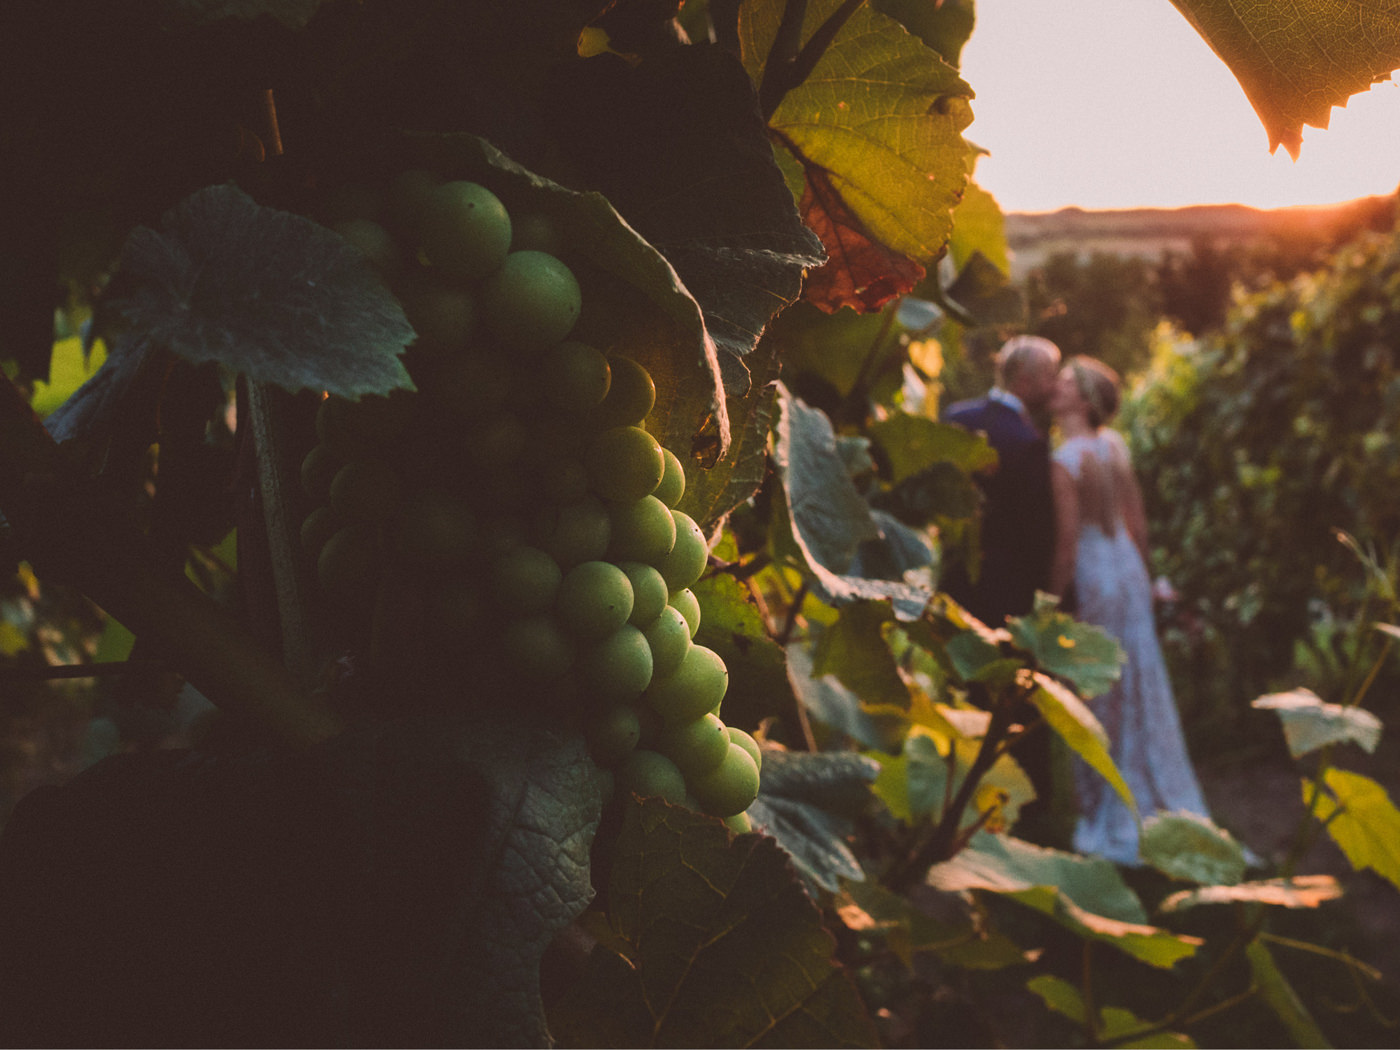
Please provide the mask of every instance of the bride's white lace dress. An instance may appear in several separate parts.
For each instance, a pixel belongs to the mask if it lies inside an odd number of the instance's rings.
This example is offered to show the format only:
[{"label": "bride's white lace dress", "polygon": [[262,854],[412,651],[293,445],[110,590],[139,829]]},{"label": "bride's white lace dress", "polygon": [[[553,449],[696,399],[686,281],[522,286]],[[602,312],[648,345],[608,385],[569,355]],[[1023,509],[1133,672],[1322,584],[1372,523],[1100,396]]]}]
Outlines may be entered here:
[{"label": "bride's white lace dress", "polygon": [[[1156,633],[1149,574],[1123,519],[1124,493],[1115,490],[1130,473],[1127,449],[1119,433],[1102,427],[1094,434],[1067,439],[1053,455],[1073,477],[1080,510],[1074,577],[1078,619],[1099,626],[1119,641],[1128,656],[1120,679],[1109,692],[1089,702],[1110,738],[1111,753],[1144,818],[1158,811],[1187,811],[1207,817],[1207,809],[1184,742],[1178,713]],[[1113,788],[1080,760],[1075,762],[1075,782],[1079,815],[1072,843],[1078,852],[1102,856],[1122,864],[1138,864],[1138,824]]]}]

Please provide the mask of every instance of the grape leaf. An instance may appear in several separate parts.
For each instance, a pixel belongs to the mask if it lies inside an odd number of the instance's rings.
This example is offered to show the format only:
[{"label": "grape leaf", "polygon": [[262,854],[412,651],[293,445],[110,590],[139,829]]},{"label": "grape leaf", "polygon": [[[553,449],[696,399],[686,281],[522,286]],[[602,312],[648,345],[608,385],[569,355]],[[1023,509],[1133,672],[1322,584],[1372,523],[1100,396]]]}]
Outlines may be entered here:
[{"label": "grape leaf", "polygon": [[940,0],[930,3],[925,0],[873,0],[876,9],[897,20],[943,58],[949,65],[958,66],[961,52],[973,30],[975,21],[974,0]]},{"label": "grape leaf", "polygon": [[838,892],[844,880],[861,881],[866,877],[859,861],[844,840],[854,832],[853,816],[869,802],[868,784],[878,775],[879,767],[872,759],[849,752],[804,753],[764,750],[760,795],[747,811],[756,830],[772,836],[789,854],[803,879],[830,893]]},{"label": "grape leaf", "polygon": [[1204,886],[1171,894],[1158,904],[1162,912],[1169,913],[1209,904],[1249,902],[1289,908],[1315,908],[1327,901],[1340,898],[1344,892],[1335,877],[1328,875],[1309,875],[1286,878],[1265,880],[1228,885]]},{"label": "grape leaf", "polygon": [[1031,654],[1043,670],[1066,680],[1084,697],[1091,698],[1106,692],[1119,677],[1126,655],[1117,641],[1097,627],[1077,621],[1058,610],[1056,598],[1038,593],[1034,611],[1027,616],[1008,618],[1007,625],[1015,644]]},{"label": "grape leaf", "polygon": [[1275,711],[1282,722],[1286,741],[1292,756],[1297,758],[1332,743],[1355,742],[1370,754],[1378,746],[1383,726],[1381,720],[1372,713],[1362,708],[1325,703],[1311,690],[1300,688],[1288,692],[1269,694],[1258,698],[1250,705],[1256,708]]},{"label": "grape leaf", "polygon": [[863,578],[852,571],[856,553],[861,543],[882,538],[870,507],[856,489],[845,468],[830,421],[820,410],[809,407],[780,386],[777,432],[773,458],[783,495],[772,531],[780,551],[811,575],[819,594],[834,605],[863,600],[893,599],[896,613],[901,619],[916,619],[931,596],[931,588],[914,581]]},{"label": "grape leaf", "polygon": [[833,623],[825,628],[818,637],[812,659],[812,673],[819,676],[832,675],[864,703],[905,708],[909,707],[909,688],[899,671],[897,663],[886,641],[886,631],[893,622],[892,609],[879,601],[862,601],[842,605]]},{"label": "grape leaf", "polygon": [[[1355,869],[1371,868],[1394,885],[1400,888],[1400,814],[1383,786],[1367,776],[1332,767],[1322,774],[1326,791],[1320,795],[1314,812]],[[1311,799],[1316,786],[1312,780],[1303,779],[1303,794],[1305,806]]]},{"label": "grape leaf", "polygon": [[75,336],[54,342],[47,381],[35,380],[31,405],[38,416],[44,417],[53,412],[86,381],[90,378],[106,359],[107,354],[105,346],[100,344],[90,352],[85,348],[81,339]]},{"label": "grape leaf", "polygon": [[1172,0],[1175,5],[1234,74],[1267,131],[1271,153],[1281,144],[1295,160],[1301,150],[1303,125],[1327,128],[1332,106],[1344,106],[1351,95],[1367,90],[1400,66],[1400,6],[1392,0],[1295,0],[1286,4],[1263,4],[1234,0]]},{"label": "grape leaf", "polygon": [[1070,690],[1046,675],[1035,672],[1036,687],[1029,700],[1039,710],[1049,727],[1092,768],[1105,778],[1132,811],[1136,812],[1136,805],[1131,792],[1110,754],[1107,733],[1092,711]]},{"label": "grape leaf", "polygon": [[896,484],[903,482],[938,463],[949,463],[968,474],[993,467],[997,461],[997,455],[982,434],[972,432],[963,427],[905,413],[894,413],[870,425],[868,433],[880,448],[891,469],[891,480]]},{"label": "grape leaf", "polygon": [[[832,260],[812,275],[823,310],[845,305],[873,310],[922,276],[922,263],[940,257],[952,232],[952,213],[968,181],[968,146],[960,134],[971,120],[971,90],[958,76],[956,70],[894,20],[866,5],[852,13],[803,83],[787,91],[769,121],[781,147],[805,172],[804,215],[820,234]],[[766,66],[785,11],[783,3],[745,4],[741,10],[741,47],[744,63],[756,83],[773,74]],[[806,44],[840,6],[840,0],[807,4],[800,42]],[[845,272],[835,280],[822,272],[833,268]],[[845,255],[847,233],[855,255]]]},{"label": "grape leaf", "polygon": [[359,251],[337,235],[304,217],[258,205],[238,188],[222,184],[196,192],[163,216],[159,229],[140,227],[131,233],[120,257],[121,289],[108,303],[125,321],[132,337],[196,364],[210,362],[288,390],[323,390],[351,398],[412,386],[399,356],[415,335],[401,308]]},{"label": "grape leaf", "polygon": [[1186,812],[1157,814],[1144,819],[1140,840],[1139,851],[1143,860],[1168,876],[1204,884],[1225,885],[1238,883],[1245,874],[1247,862],[1243,847],[1226,832],[1204,817]]},{"label": "grape leaf", "polygon": [[798,700],[815,720],[851,738],[863,747],[883,747],[887,740],[874,720],[863,708],[859,696],[832,674],[814,675],[811,656],[804,643],[794,642],[787,646],[787,662],[789,678]]},{"label": "grape leaf", "polygon": [[[1156,1030],[1156,1025],[1139,1017],[1127,1009],[1116,1007],[1100,1007],[1095,1028],[1097,1040],[1126,1048],[1163,1048],[1167,1050],[1187,1050],[1198,1045],[1185,1034]],[[1028,981],[1026,987],[1040,997],[1048,1008],[1082,1025],[1088,1019],[1088,1009],[1078,988],[1061,978],[1048,974],[1040,974]],[[1137,1031],[1151,1033],[1140,1039],[1135,1039],[1131,1034]]]},{"label": "grape leaf", "polygon": [[981,254],[1003,274],[1010,274],[1009,247],[1005,231],[1005,218],[995,198],[975,182],[970,182],[954,213],[954,229],[949,245],[949,254],[955,266],[960,269],[976,254]]},{"label": "grape leaf", "polygon": [[[979,740],[958,735],[946,736],[917,725],[910,728],[901,754],[893,758],[880,757],[880,774],[872,789],[895,817],[909,824],[940,815],[961,786],[980,749]],[[1035,790],[1020,765],[1008,755],[1002,755],[979,781],[977,790],[960,819],[960,827],[971,826],[987,809],[993,812],[989,826],[995,830],[1014,824],[1021,807],[1035,798]]]},{"label": "grape leaf", "polygon": [[848,927],[861,932],[876,930],[884,933],[890,946],[908,966],[912,967],[914,953],[931,951],[960,969],[995,970],[1026,963],[1030,959],[1006,934],[985,928],[985,924],[969,913],[961,923],[948,920],[942,911],[938,917],[925,913],[911,898],[884,888],[875,880],[848,883],[845,887],[846,902],[837,902],[836,910]]},{"label": "grape leaf", "polygon": [[[407,720],[346,733],[314,748],[207,754],[173,751],[107,758],[61,788],[29,795],[0,839],[0,924],[10,953],[0,964],[0,990],[8,1036],[35,1045],[350,1045],[543,1046],[547,1038],[540,998],[539,965],[545,946],[590,900],[589,849],[600,809],[593,766],[580,739],[484,715],[467,721]],[[83,997],[83,1011],[55,1010],[53,996],[58,986]]]},{"label": "grape leaf", "polygon": [[720,655],[729,671],[729,681],[724,700],[724,719],[731,724],[756,725],[766,716],[795,709],[796,701],[787,672],[785,651],[768,634],[763,618],[754,602],[748,584],[727,573],[714,573],[700,580],[691,588],[700,604],[701,618],[695,641]]},{"label": "grape leaf", "polygon": [[979,889],[1002,894],[1045,914],[1082,937],[1106,943],[1153,966],[1170,969],[1179,959],[1192,955],[1202,940],[1145,925],[1146,917],[1141,904],[1111,862],[1038,847],[1006,836],[980,832],[958,856],[930,868],[927,883],[946,892]]},{"label": "grape leaf", "polygon": [[607,894],[613,948],[600,943],[591,954],[588,970],[571,995],[550,1010],[551,1032],[561,1044],[576,1046],[876,1046],[878,1039],[852,981],[832,960],[835,944],[775,840],[758,834],[732,835],[718,822],[657,800],[628,804],[617,842]]},{"label": "grape leaf", "polygon": [[577,183],[603,192],[630,224],[667,258],[704,311],[708,329],[720,351],[739,356],[749,353],[773,315],[799,296],[804,272],[825,260],[821,241],[804,225],[770,148],[752,85],[738,61],[723,48],[705,44],[642,51],[632,63],[609,54],[560,68],[549,105],[549,120],[576,171]]},{"label": "grape leaf", "polygon": [[959,270],[958,275],[946,291],[946,296],[960,307],[980,325],[1003,325],[1024,326],[1026,322],[1026,304],[1021,292],[1010,280],[1005,272],[978,251],[974,251]]}]

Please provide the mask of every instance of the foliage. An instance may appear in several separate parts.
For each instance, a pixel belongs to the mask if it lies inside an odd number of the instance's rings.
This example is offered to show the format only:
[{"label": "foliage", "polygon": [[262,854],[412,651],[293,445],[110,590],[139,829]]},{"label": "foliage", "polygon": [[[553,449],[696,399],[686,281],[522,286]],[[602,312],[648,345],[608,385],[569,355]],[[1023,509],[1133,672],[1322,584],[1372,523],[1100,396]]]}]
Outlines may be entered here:
[{"label": "foliage", "polygon": [[[4,595],[0,669],[33,687],[64,662],[117,683],[77,703],[71,722],[89,721],[88,772],[23,802],[0,840],[0,1004],[31,1041],[490,1043],[494,1045],[869,1045],[934,1038],[882,1004],[913,989],[928,1001],[963,1000],[973,973],[1045,1003],[1041,1024],[1089,1042],[1183,1046],[1231,1006],[1315,1043],[1322,1030],[1271,952],[1265,910],[1319,907],[1331,888],[1292,878],[1243,882],[1246,851],[1213,824],[1160,817],[1144,830],[1150,873],[1194,884],[1167,907],[1109,863],[1016,837],[1035,790],[1018,760],[1028,734],[1042,734],[1131,799],[1088,702],[1120,673],[1120,648],[1047,601],[1003,626],[980,624],[938,590],[939,567],[977,544],[977,471],[996,467],[986,441],[935,419],[944,362],[1026,320],[1003,271],[1007,252],[996,203],[973,183],[972,90],[956,69],[974,5],[775,0],[700,4],[377,1],[362,3],[174,3],[91,12],[73,3],[0,7],[0,31],[19,55],[0,84],[21,107],[0,160],[19,196],[7,208],[1,317],[19,386],[0,385],[0,508],[16,585]],[[362,259],[346,219],[412,226],[411,184],[426,171],[481,182],[566,260],[580,287],[579,335],[646,368],[658,391],[646,428],[685,466],[680,503],[709,541],[708,573],[673,619],[721,659],[745,734],[722,744],[763,777],[750,810],[721,820],[624,790],[588,752],[578,694],[477,672],[465,640],[399,597],[398,562],[375,560],[343,603],[317,597],[297,530],[323,393],[380,407],[440,345],[430,317],[393,277],[396,264],[441,272],[430,257]],[[1296,371],[1298,438],[1356,437],[1315,503],[1366,541],[1393,523],[1394,508],[1346,501],[1389,446],[1388,272],[1359,261],[1241,321],[1209,359],[1246,378],[1239,401],[1280,403]],[[1359,689],[1333,707],[1273,699],[1298,754],[1320,753],[1304,785],[1312,833],[1324,825],[1352,861],[1396,882],[1393,807],[1375,783],[1330,764],[1333,743],[1371,739]],[[1115,285],[1067,264],[1055,297],[1099,296],[1083,338],[1127,348],[1144,325],[1145,273]],[[471,411],[445,432],[413,413],[434,453],[482,456],[490,382],[470,376]],[[1379,44],[1350,45],[1340,66],[1318,71],[1325,111],[1394,58]],[[1241,73],[1295,54],[1287,39],[1238,56],[1212,16],[1233,8],[1223,0],[1184,7]],[[1266,84],[1266,127],[1283,142],[1318,113]],[[179,736],[140,731],[138,714],[195,697],[204,707]],[[1237,402],[1233,445],[1291,451]],[[1393,560],[1371,556],[1367,594],[1396,617]],[[52,294],[58,280],[85,341],[50,339]],[[1288,353],[1255,377],[1250,361],[1281,321]],[[1189,922],[1223,900],[1249,905],[1204,937]],[[1371,410],[1355,436],[1326,414],[1327,397]],[[1231,485],[1298,466],[1235,459]],[[398,181],[381,214],[356,213],[367,187]],[[1392,634],[1355,629],[1341,651],[1357,659]],[[1286,545],[1273,504],[1254,509],[1264,542]],[[448,679],[419,696],[427,645]],[[524,408],[548,436],[552,406],[529,390]],[[69,54],[74,76],[43,95],[57,53]],[[1269,29],[1281,5],[1263,5],[1248,26]],[[1336,603],[1330,576],[1301,586]],[[1141,974],[1145,995],[1111,981]],[[429,369],[427,398],[450,387]],[[96,160],[71,163],[75,140]]]},{"label": "foliage", "polygon": [[[1153,373],[1124,413],[1135,455],[1146,478],[1149,515],[1154,524],[1155,563],[1182,595],[1179,615],[1192,623],[1178,653],[1187,702],[1207,706],[1212,720],[1234,723],[1241,712],[1221,710],[1213,696],[1195,697],[1193,684],[1217,682],[1227,695],[1246,696],[1272,689],[1293,666],[1295,647],[1314,654],[1308,662],[1321,674],[1335,659],[1333,637],[1339,624],[1383,608],[1393,591],[1374,587],[1373,575],[1390,573],[1400,507],[1395,503],[1397,402],[1395,277],[1400,260],[1394,239],[1368,236],[1341,252],[1332,266],[1239,302],[1221,332],[1192,343],[1165,343]],[[1355,546],[1368,551],[1369,569],[1357,576]],[[1351,547],[1337,541],[1336,528],[1355,538]],[[1330,683],[1313,680],[1311,684],[1324,695]]]}]

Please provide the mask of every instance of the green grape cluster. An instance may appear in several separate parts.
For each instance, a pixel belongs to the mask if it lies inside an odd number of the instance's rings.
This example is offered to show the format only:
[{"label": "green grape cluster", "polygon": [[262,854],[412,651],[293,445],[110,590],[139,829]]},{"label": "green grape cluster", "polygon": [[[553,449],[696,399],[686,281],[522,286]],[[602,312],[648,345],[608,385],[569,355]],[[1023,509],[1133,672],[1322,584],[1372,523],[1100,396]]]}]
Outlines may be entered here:
[{"label": "green grape cluster", "polygon": [[578,710],[607,792],[630,791],[702,810],[746,830],[745,812],[758,792],[760,753],[752,738],[719,719],[728,673],[720,656],[693,641],[701,613],[692,589],[706,568],[707,540],[695,521],[677,507],[685,491],[684,466],[645,429],[657,395],[651,375],[637,362],[572,337],[583,304],[579,282],[557,253],[558,238],[541,215],[511,216],[496,194],[481,185],[409,170],[386,189],[376,214],[344,219],[334,227],[368,256],[399,296],[419,337],[405,359],[419,393],[321,401],[316,423],[317,440],[302,464],[302,483],[315,508],[305,519],[301,538],[328,605],[361,624],[384,612],[367,608],[387,580],[412,582],[434,650],[473,667],[472,679],[510,683]]}]

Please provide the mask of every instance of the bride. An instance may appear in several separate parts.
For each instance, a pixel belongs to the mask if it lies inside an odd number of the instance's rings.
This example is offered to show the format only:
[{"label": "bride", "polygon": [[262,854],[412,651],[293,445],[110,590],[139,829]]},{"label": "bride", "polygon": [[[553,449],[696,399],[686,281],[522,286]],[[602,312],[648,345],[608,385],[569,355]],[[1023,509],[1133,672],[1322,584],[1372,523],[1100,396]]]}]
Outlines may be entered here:
[{"label": "bride", "polygon": [[[1076,355],[1061,370],[1050,406],[1062,438],[1051,463],[1058,536],[1051,581],[1053,593],[1065,595],[1072,583],[1078,619],[1098,626],[1118,640],[1128,657],[1117,684],[1090,704],[1109,736],[1111,755],[1132,793],[1142,817],[1164,810],[1208,814],[1186,747],[1156,633],[1148,571],[1146,522],[1141,495],[1122,436],[1105,425],[1119,408],[1120,386],[1116,372],[1094,359]],[[1075,783],[1079,815],[1072,844],[1078,852],[1102,856],[1121,864],[1140,865],[1137,821],[1110,785],[1082,762],[1075,762]]]}]

